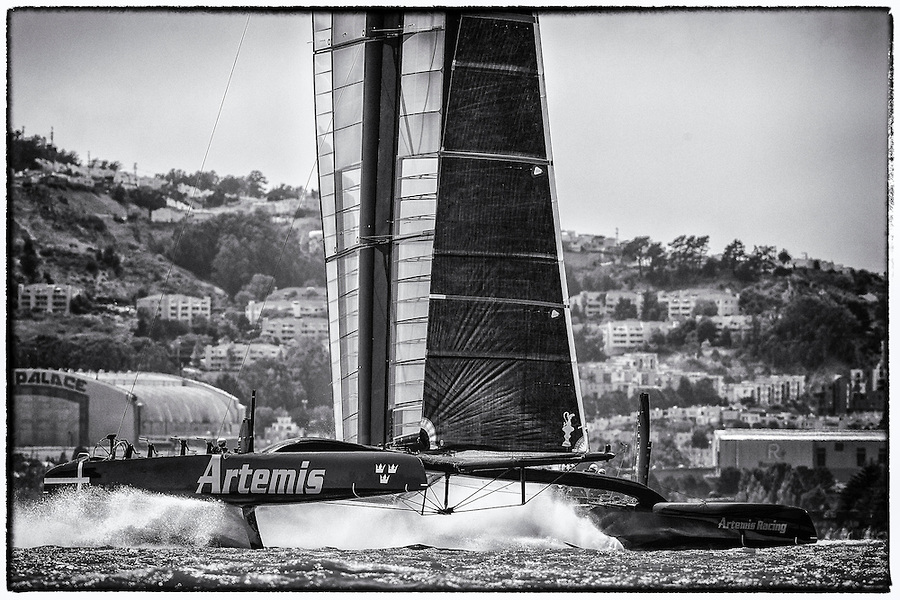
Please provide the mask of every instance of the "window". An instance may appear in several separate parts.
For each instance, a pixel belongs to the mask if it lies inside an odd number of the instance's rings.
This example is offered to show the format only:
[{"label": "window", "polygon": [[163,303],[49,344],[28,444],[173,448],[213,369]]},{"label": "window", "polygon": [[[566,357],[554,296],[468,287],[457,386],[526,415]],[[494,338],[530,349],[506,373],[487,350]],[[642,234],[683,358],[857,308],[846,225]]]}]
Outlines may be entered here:
[{"label": "window", "polygon": [[834,446],[834,450],[839,452],[844,450],[844,446],[843,442],[836,442]]},{"label": "window", "polygon": [[826,448],[816,448],[815,465],[817,467],[826,467]]},{"label": "window", "polygon": [[861,467],[866,464],[866,449],[863,447],[857,447],[857,466]]}]

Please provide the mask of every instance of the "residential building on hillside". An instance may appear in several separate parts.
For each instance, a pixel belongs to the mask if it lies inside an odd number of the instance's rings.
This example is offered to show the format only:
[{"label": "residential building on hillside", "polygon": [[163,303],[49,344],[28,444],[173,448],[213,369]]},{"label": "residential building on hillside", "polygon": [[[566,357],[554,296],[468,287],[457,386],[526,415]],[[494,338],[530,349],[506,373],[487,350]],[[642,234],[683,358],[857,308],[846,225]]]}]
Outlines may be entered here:
[{"label": "residential building on hillside", "polygon": [[211,298],[208,296],[201,298],[179,294],[156,294],[136,300],[136,306],[138,310],[144,309],[161,319],[185,322],[190,325],[196,317],[211,318]]},{"label": "residential building on hillside", "polygon": [[713,390],[718,396],[722,397],[725,389],[724,376],[718,375],[712,375],[706,372],[700,371],[685,371],[678,369],[666,369],[660,371],[657,381],[660,387],[667,387],[677,391],[681,384],[682,378],[686,379],[694,386],[702,381],[707,380],[710,382]]},{"label": "residential building on hillside", "polygon": [[835,373],[830,383],[817,385],[814,389],[810,390],[812,397],[816,399],[820,414],[833,415],[845,415],[849,413],[864,411],[884,411],[887,403],[886,381],[883,363],[881,361],[878,366],[870,371],[859,369],[851,370],[849,376]]},{"label": "residential building on hillside", "polygon": [[657,297],[659,303],[665,303],[668,307],[668,319],[673,320],[680,320],[691,316],[698,301],[710,301],[715,303],[717,307],[717,316],[730,316],[739,314],[739,295],[728,290],[706,289],[681,289],[683,290],[663,291],[658,292]]},{"label": "residential building on hillside", "polygon": [[802,375],[774,375],[765,377],[758,377],[751,381],[745,381],[724,385],[723,397],[731,403],[737,402],[749,398],[761,406],[781,405],[785,403],[798,400],[806,391],[806,378]]},{"label": "residential building on hillside", "polygon": [[589,319],[599,320],[606,316],[605,297],[605,292],[589,291],[585,290],[570,298],[570,305],[578,307],[585,318]]},{"label": "residential building on hillside", "polygon": [[621,291],[611,290],[606,292],[605,305],[605,315],[612,315],[620,301],[624,300],[629,302],[636,307],[638,317],[640,317],[643,304],[643,292]]},{"label": "residential building on hillside", "polygon": [[708,317],[716,326],[716,330],[720,333],[727,330],[733,335],[742,335],[752,330],[752,316],[746,315],[731,315],[727,316],[718,316]]},{"label": "residential building on hillside", "polygon": [[70,314],[71,300],[82,293],[82,289],[69,285],[47,284],[32,284],[28,285],[18,284],[17,305],[19,309],[28,309],[34,312],[59,313],[66,315]]},{"label": "residential building on hillside", "polygon": [[292,438],[303,437],[305,434],[305,430],[297,425],[289,415],[278,415],[274,423],[264,429],[262,438],[268,444],[274,444]]},{"label": "residential building on hillside", "polygon": [[252,323],[256,322],[264,310],[268,312],[288,312],[295,318],[312,317],[320,317],[327,318],[327,302],[325,288],[309,287],[305,288],[293,287],[274,291],[262,302],[252,300],[248,303],[245,313],[248,319]]},{"label": "residential building on hillside", "polygon": [[602,329],[604,336],[604,350],[607,355],[620,354],[627,351],[639,348],[650,342],[652,336],[658,332],[666,335],[675,326],[672,322],[628,320],[622,321],[610,321],[604,324]]},{"label": "residential building on hillside", "polygon": [[298,340],[304,337],[317,337],[326,336],[328,332],[328,321],[327,317],[306,316],[302,317],[289,317],[263,318],[260,334],[264,337],[269,337],[281,344]]},{"label": "residential building on hillside", "polygon": [[205,353],[200,365],[203,369],[209,371],[238,371],[243,364],[250,364],[264,358],[274,359],[278,360],[282,358],[282,349],[279,345],[267,343],[237,343],[226,341],[214,346],[208,344],[205,348]]}]

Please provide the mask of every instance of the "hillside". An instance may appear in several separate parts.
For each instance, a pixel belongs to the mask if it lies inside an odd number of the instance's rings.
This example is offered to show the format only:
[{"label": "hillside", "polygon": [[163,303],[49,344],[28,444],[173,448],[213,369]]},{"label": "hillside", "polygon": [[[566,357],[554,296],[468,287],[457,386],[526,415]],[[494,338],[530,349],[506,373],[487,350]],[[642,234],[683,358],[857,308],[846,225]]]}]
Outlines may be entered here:
[{"label": "hillside", "polygon": [[[318,228],[317,217],[307,214],[288,228],[235,203],[220,207],[213,218],[193,224],[151,223],[146,209],[117,199],[101,188],[13,182],[10,206],[10,300],[15,304],[15,286],[20,283],[53,282],[82,288],[96,309],[103,305],[134,306],[134,299],[162,291],[212,297],[216,310],[240,316],[247,298],[237,299],[236,292],[261,293],[252,279],[258,274],[272,276],[277,287],[325,284],[321,257],[302,246],[309,231]],[[651,291],[690,288],[726,289],[740,294],[742,312],[758,319],[759,327],[752,337],[739,342],[709,338],[718,357],[700,356],[694,345],[703,341],[703,330],[685,329],[649,349],[674,362],[731,375],[755,371],[803,372],[824,382],[832,373],[855,368],[872,369],[882,356],[881,343],[886,339],[887,297],[885,278],[865,271],[788,268],[773,261],[768,266],[752,257],[728,266],[722,258],[679,256],[674,248],[644,265],[625,251],[629,244],[622,244],[605,253],[567,251],[565,257],[570,296],[582,290],[600,291],[623,290]],[[290,262],[275,272],[272,257],[280,251],[281,230],[293,232]],[[20,339],[36,336],[34,323],[24,319],[15,325]],[[93,325],[73,322],[77,330],[90,331]],[[592,355],[579,348],[580,359]]]},{"label": "hillside", "polygon": [[[39,185],[22,187],[17,185],[12,188],[10,207],[11,275],[17,283],[36,281],[70,284],[84,290],[93,298],[132,303],[134,298],[162,291],[163,287],[183,293],[224,298],[224,291],[200,280],[187,270],[174,266],[160,252],[176,231],[175,224],[151,224],[134,208],[123,207],[106,194]],[[33,279],[23,272],[22,259],[26,239],[30,239],[38,258]],[[108,261],[103,262],[102,253],[107,250]]]}]

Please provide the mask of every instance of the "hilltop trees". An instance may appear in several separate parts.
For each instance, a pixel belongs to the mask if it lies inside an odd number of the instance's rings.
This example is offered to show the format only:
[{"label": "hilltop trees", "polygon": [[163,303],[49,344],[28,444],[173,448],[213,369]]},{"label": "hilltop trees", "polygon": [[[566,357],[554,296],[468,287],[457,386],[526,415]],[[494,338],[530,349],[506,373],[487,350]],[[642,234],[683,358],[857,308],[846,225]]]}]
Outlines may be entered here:
[{"label": "hilltop trees", "polygon": [[14,171],[20,171],[38,168],[37,158],[67,164],[80,165],[79,157],[73,152],[62,151],[52,144],[48,144],[46,138],[37,135],[26,138],[22,130],[7,131],[8,156],[8,167]]},{"label": "hilltop trees", "polygon": [[[214,171],[198,171],[192,174],[179,169],[171,169],[168,173],[156,175],[158,177],[164,179],[174,188],[181,184],[189,185],[198,189],[212,191],[212,195],[207,198],[207,204],[214,205],[221,205],[229,198],[236,198],[242,196],[257,198],[268,197],[264,188],[269,182],[262,172],[258,170],[251,170],[247,176],[238,176],[228,175],[221,177]],[[282,184],[279,189],[284,193],[286,187]]]},{"label": "hilltop trees", "polygon": [[258,212],[251,214],[224,214],[203,222],[189,225],[167,254],[178,265],[191,271],[200,278],[209,280],[234,296],[258,274],[272,276],[277,287],[312,285],[324,285],[324,266],[319,255],[312,256],[302,251],[296,238],[285,228],[272,223],[266,214]]}]

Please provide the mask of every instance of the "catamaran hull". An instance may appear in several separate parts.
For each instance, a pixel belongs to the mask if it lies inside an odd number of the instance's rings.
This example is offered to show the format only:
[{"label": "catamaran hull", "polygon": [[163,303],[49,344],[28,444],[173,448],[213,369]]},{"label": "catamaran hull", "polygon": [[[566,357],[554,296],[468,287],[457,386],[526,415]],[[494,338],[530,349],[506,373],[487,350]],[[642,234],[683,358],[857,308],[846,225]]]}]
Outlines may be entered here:
[{"label": "catamaran hull", "polygon": [[54,467],[44,476],[44,491],[51,492],[64,486],[113,488],[126,486],[153,492],[209,499],[217,499],[236,506],[297,503],[344,499],[419,491],[426,486],[425,472],[421,462],[412,456],[397,452],[372,450],[344,452],[282,452],[269,454],[259,453],[224,455],[198,455],[110,460],[82,459]]},{"label": "catamaran hull", "polygon": [[816,543],[817,537],[816,530],[806,510],[790,506],[732,502],[687,503],[659,502],[650,509],[633,506],[609,505],[592,506],[589,515],[601,531],[619,540],[626,549],[643,550],[684,549],[722,549],[740,547],[755,548]]}]

